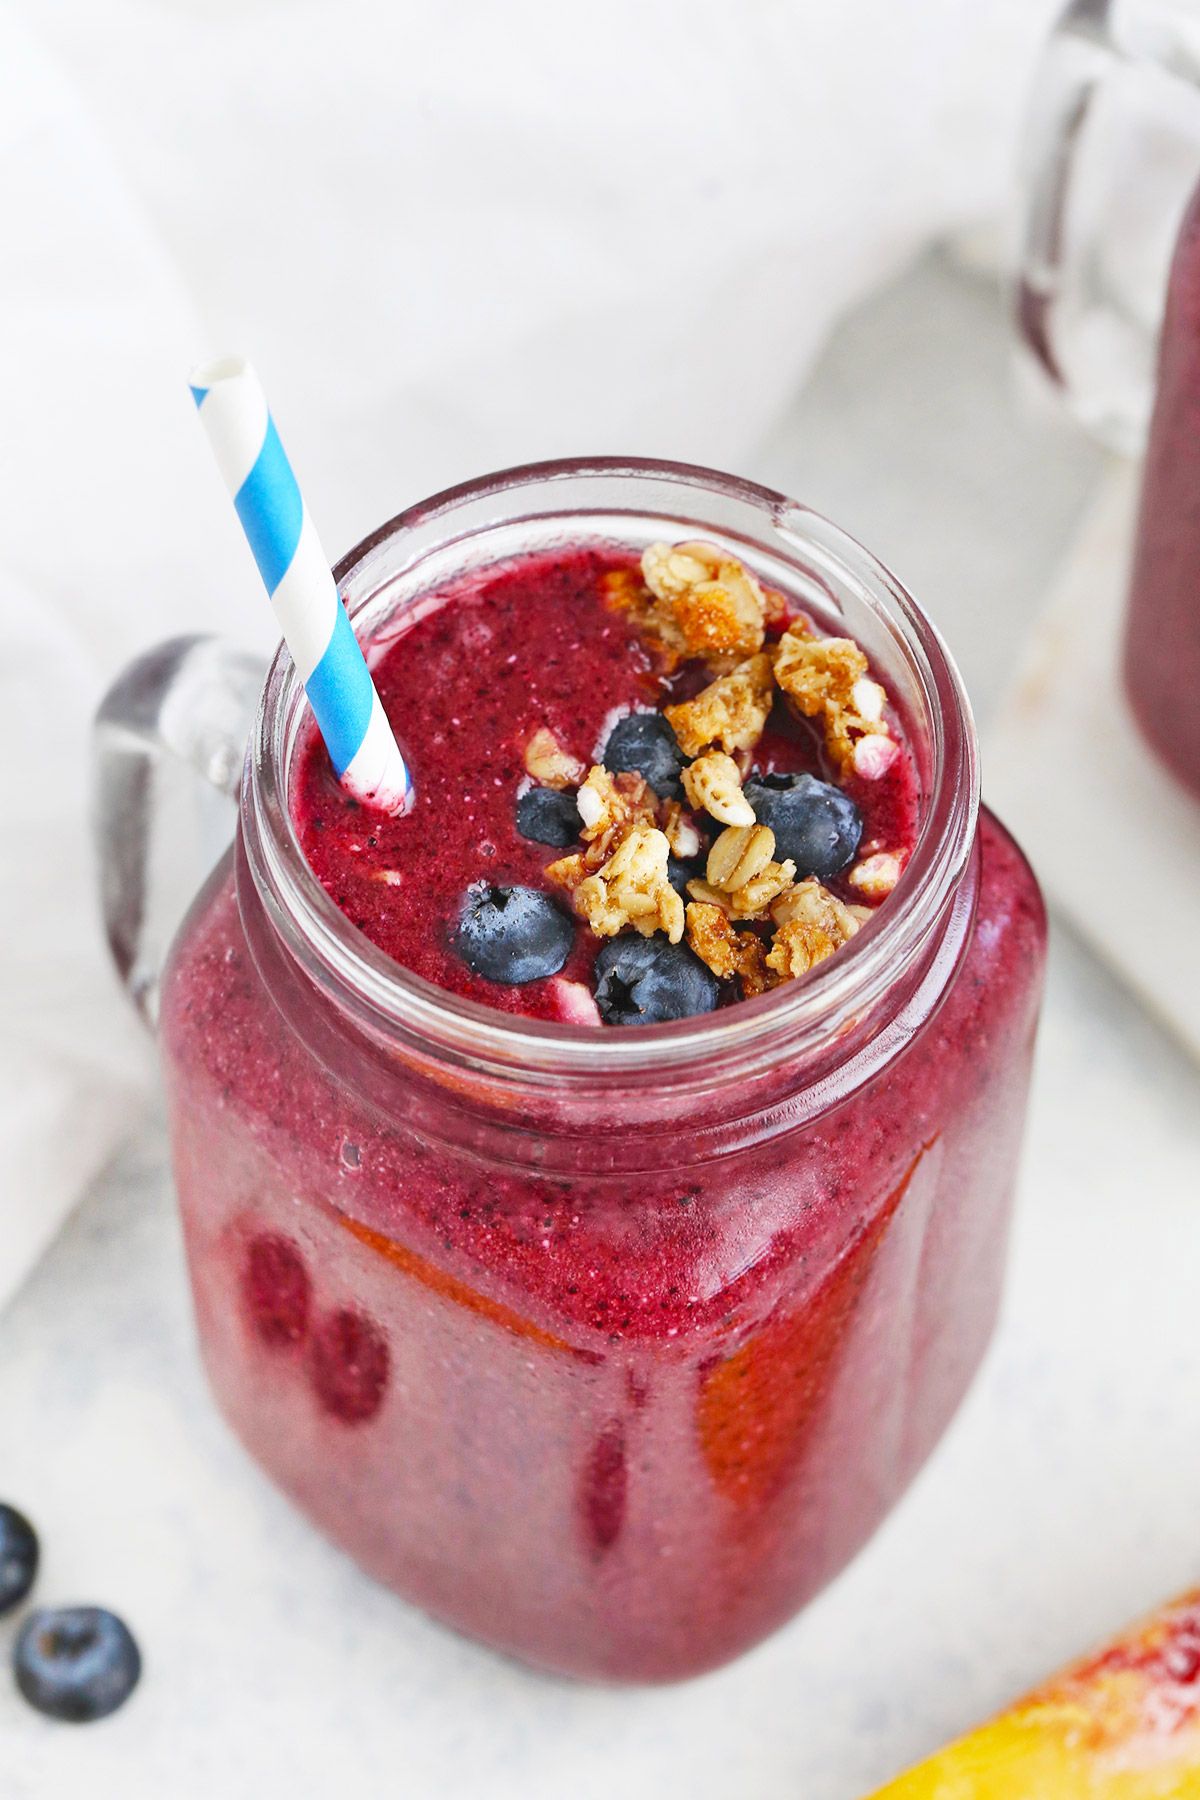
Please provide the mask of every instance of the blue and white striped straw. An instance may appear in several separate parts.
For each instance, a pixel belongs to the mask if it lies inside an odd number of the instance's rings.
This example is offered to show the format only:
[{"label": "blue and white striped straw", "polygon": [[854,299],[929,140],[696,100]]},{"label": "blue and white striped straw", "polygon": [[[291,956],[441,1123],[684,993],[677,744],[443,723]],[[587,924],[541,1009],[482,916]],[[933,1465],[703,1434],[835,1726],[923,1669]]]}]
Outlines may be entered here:
[{"label": "blue and white striped straw", "polygon": [[409,775],[273,421],[262,386],[247,360],[227,357],[194,369],[189,382],[199,413],[340,782],[357,800],[390,813],[402,812],[411,793]]}]

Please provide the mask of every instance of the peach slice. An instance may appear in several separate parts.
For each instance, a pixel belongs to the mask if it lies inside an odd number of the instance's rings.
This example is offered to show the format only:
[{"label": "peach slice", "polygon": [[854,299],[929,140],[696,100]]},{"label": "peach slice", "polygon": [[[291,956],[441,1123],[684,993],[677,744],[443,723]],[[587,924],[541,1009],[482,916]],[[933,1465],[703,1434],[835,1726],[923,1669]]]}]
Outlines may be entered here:
[{"label": "peach slice", "polygon": [[1200,1800],[1200,1589],[1182,1596],[1087,1658],[1069,1666],[997,1717],[955,1742],[879,1791],[873,1800]]}]

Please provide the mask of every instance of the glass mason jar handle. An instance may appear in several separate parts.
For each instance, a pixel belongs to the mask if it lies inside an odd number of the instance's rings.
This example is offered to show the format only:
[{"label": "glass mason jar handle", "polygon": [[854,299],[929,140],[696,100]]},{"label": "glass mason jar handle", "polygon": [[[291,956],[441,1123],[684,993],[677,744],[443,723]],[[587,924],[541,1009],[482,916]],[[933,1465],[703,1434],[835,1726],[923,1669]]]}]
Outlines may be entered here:
[{"label": "glass mason jar handle", "polygon": [[1156,350],[1173,247],[1184,210],[1200,177],[1200,0],[1070,0],[1048,42],[1030,102],[1024,153],[1025,210],[1017,306],[1019,335],[1037,370],[1090,432],[1113,448],[1135,454],[1143,444],[1153,398]]},{"label": "glass mason jar handle", "polygon": [[198,888],[230,841],[246,743],[264,682],[265,660],[217,638],[195,636],[170,639],[139,657],[122,671],[101,701],[93,724],[92,809],[104,930],[124,990],[150,1026],[156,1022],[161,971],[176,930]]}]

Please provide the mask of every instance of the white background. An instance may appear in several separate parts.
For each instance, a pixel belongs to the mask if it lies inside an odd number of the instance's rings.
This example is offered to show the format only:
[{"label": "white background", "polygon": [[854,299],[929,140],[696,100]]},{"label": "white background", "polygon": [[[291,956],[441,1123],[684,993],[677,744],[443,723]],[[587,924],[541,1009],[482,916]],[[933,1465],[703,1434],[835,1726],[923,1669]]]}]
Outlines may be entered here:
[{"label": "white background", "polygon": [[[332,551],[421,491],[515,456],[590,448],[678,454],[738,467],[825,509],[872,546],[921,597],[955,647],[986,725],[1098,469],[1085,446],[1022,421],[1013,407],[1006,308],[994,286],[931,255],[895,279],[923,239],[1001,207],[1029,52],[1052,7],[1037,0],[623,5],[594,9],[260,0],[31,0],[0,10],[0,310],[7,346],[0,431],[0,757],[32,776],[29,743],[44,745],[43,781],[8,782],[0,933],[0,1245],[34,1246],[135,1112],[143,1078],[93,939],[81,785],[87,705],[121,656],[163,631],[216,625],[265,636],[265,616],[181,387],[189,356],[234,342],[256,354]],[[357,1798],[851,1800],[1111,1628],[1198,1577],[1198,1072],[1057,926],[1006,1312],[993,1353],[949,1438],[872,1546],[798,1622],[728,1670],[672,1691],[600,1691],[542,1680],[450,1636],[359,1576],[276,1497],[215,1417],[197,1366],[157,1106],[0,1318],[0,1493],[27,1508],[44,1535],[40,1600],[106,1602],[129,1616],[147,1656],[144,1683],[125,1711],[89,1730],[53,1726],[26,1709],[0,1674],[0,1792],[5,1800]],[[824,342],[831,320],[883,279],[888,285]],[[51,693],[57,730],[38,736]]]},{"label": "white background", "polygon": [[[444,1632],[359,1576],[279,1499],[228,1435],[209,1402],[196,1361],[162,1139],[153,1131],[98,1186],[0,1326],[0,1483],[31,1510],[45,1534],[44,1600],[95,1598],[124,1610],[145,1645],[146,1678],[127,1710],[95,1728],[75,1730],[42,1722],[0,1683],[0,1789],[8,1800],[71,1800],[81,1789],[136,1800],[285,1800],[285,1796],[498,1800],[728,1800],[850,1800],[1015,1694],[1061,1660],[1197,1577],[1200,1483],[1197,1200],[1200,1138],[1198,1073],[1062,928],[1056,928],[1008,1298],[1000,1334],[962,1414],[910,1494],[854,1566],[790,1628],[725,1671],[673,1690],[601,1691],[540,1679]],[[1091,453],[1020,423],[1009,408],[1006,320],[997,294],[932,259],[843,330],[760,470],[827,503],[911,576],[956,644],[986,715],[1092,476]]]}]

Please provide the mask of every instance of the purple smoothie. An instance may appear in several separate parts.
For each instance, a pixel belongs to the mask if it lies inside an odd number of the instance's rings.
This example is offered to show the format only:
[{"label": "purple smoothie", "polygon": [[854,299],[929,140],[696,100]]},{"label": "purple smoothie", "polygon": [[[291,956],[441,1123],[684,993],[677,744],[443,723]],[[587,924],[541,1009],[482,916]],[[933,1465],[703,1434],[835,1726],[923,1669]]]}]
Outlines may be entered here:
[{"label": "purple smoothie", "polygon": [[1157,392],[1146,459],[1124,651],[1125,685],[1142,733],[1167,766],[1195,795],[1200,796],[1200,303],[1200,189],[1185,214],[1174,254],[1161,339]]},{"label": "purple smoothie", "polygon": [[[343,913],[384,951],[427,982],[495,1008],[545,1020],[564,1018],[562,981],[587,984],[600,941],[583,927],[561,976],[508,987],[475,975],[454,948],[452,928],[465,891],[476,880],[548,888],[545,868],[560,852],[523,837],[517,825],[517,795],[529,785],[522,752],[536,730],[546,729],[584,765],[591,763],[613,718],[636,709],[660,707],[703,686],[708,672],[691,661],[669,670],[627,616],[604,602],[604,576],[637,570],[637,559],[618,549],[586,547],[520,561],[458,585],[413,623],[375,662],[372,672],[385,707],[402,732],[415,786],[414,808],[400,819],[366,812],[339,787],[323,744],[311,729],[291,802],[307,861]],[[842,782],[863,815],[863,840],[909,854],[917,832],[916,780],[910,757],[903,752],[880,779]],[[829,781],[834,774],[817,731],[777,702],[753,761],[762,773],[809,771]],[[842,875],[830,889],[847,902],[859,898]]]},{"label": "purple smoothie", "polygon": [[[372,659],[377,681],[416,772],[418,809],[387,824],[348,804],[309,738],[286,785],[304,852],[337,908],[390,959],[530,1035],[503,1065],[485,1035],[472,1055],[387,1026],[307,955],[264,900],[259,823],[247,814],[235,855],[216,871],[175,945],[161,1015],[176,1168],[202,1351],[220,1406],[251,1452],[323,1530],[398,1592],[462,1630],[551,1670],[618,1680],[672,1680],[722,1663],[785,1621],[844,1564],[884,1516],[936,1442],[977,1366],[995,1317],[1041,983],[1045,923],[1037,887],[1013,840],[985,812],[964,869],[919,943],[896,921],[892,980],[839,993],[836,970],[875,967],[854,943],[801,982],[678,1028],[562,1031],[560,979],[586,984],[596,943],[582,928],[561,977],[508,989],[478,980],[454,953],[446,924],[483,859],[503,880],[539,884],[550,852],[515,832],[512,805],[530,724],[545,722],[587,759],[615,709],[661,703],[664,679],[630,625],[597,602],[597,576],[634,553],[576,545],[444,584]],[[906,738],[904,756],[860,793],[865,839],[912,846],[936,802]],[[775,719],[756,754],[765,767],[831,773],[808,729]],[[875,925],[884,968],[896,891]],[[628,1067],[606,1056],[614,1037],[639,1041]],[[665,1031],[694,1046],[686,1058],[655,1048]]]}]

